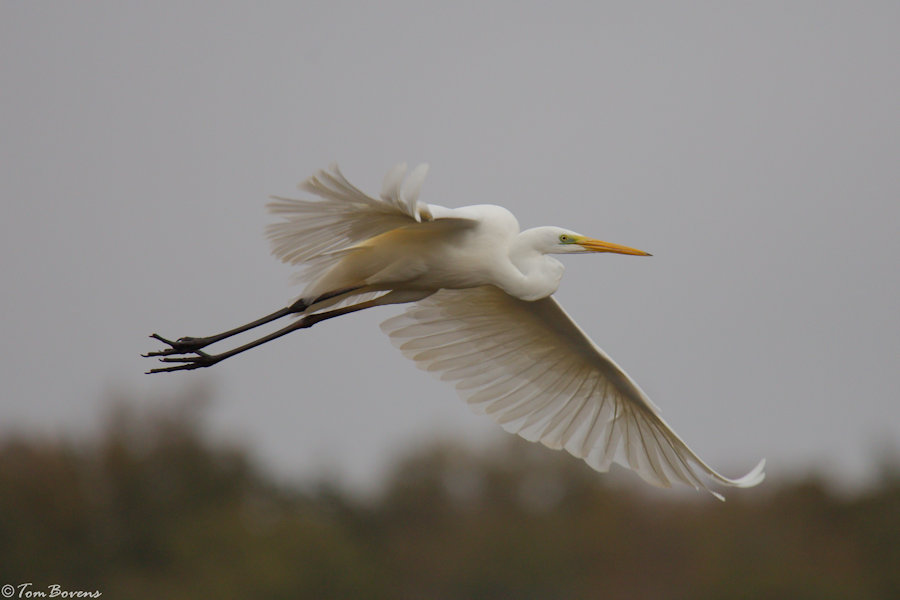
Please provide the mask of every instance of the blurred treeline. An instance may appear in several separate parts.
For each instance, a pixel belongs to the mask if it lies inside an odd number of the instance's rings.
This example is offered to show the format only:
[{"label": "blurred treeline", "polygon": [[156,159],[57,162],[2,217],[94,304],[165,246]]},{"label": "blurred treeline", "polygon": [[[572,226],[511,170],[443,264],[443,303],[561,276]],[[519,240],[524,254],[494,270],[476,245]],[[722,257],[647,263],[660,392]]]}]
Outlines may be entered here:
[{"label": "blurred treeline", "polygon": [[752,599],[900,598],[900,478],[888,467],[879,485],[851,496],[837,494],[815,477],[729,493],[724,504],[705,494],[682,494],[614,482],[623,479],[597,474],[569,456],[513,439],[501,448],[477,451],[440,443],[405,457],[373,498],[353,496],[325,480],[303,486],[280,483],[256,466],[245,451],[204,435],[203,412],[187,402],[164,411],[113,409],[103,433],[91,441],[63,442],[6,436],[0,443],[0,585],[33,582],[35,590],[57,582],[69,590],[101,590],[104,598],[157,599],[233,598],[566,599],[605,598]]}]

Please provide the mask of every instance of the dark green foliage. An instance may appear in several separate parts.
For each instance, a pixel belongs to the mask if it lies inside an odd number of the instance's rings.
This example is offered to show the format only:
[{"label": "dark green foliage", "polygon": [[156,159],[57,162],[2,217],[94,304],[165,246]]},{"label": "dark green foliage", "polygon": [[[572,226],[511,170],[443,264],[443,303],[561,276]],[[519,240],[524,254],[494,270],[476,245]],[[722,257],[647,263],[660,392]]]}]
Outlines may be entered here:
[{"label": "dark green foliage", "polygon": [[66,589],[101,590],[105,598],[410,598],[448,599],[536,598],[811,599],[900,597],[900,478],[888,467],[879,487],[853,497],[838,496],[816,479],[730,492],[724,505],[704,494],[692,496],[631,485],[632,478],[598,475],[570,457],[513,439],[505,446],[478,453],[449,444],[423,449],[398,464],[377,499],[364,501],[324,483],[304,490],[276,485],[239,449],[212,442],[202,434],[198,412],[183,408],[150,416],[122,409],[115,411],[104,432],[93,442],[66,443],[12,438],[0,443],[0,584],[32,582],[39,591],[56,582]]}]

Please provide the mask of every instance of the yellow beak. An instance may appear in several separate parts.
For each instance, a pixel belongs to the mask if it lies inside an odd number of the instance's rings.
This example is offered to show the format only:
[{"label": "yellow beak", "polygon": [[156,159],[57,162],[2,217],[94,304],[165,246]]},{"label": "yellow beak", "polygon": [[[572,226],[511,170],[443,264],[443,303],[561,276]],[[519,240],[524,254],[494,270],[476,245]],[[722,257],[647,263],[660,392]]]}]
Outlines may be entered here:
[{"label": "yellow beak", "polygon": [[640,250],[617,244],[589,238],[584,238],[576,241],[577,244],[590,251],[595,252],[605,252],[631,255],[646,256],[652,256],[651,254]]}]

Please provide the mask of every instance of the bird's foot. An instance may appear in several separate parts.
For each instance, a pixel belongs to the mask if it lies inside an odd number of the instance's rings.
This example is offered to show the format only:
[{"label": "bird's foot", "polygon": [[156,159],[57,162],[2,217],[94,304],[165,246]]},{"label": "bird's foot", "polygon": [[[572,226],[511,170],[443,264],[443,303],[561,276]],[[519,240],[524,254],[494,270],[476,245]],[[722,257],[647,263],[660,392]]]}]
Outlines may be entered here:
[{"label": "bird's foot", "polygon": [[[171,346],[162,350],[154,351],[141,355],[145,357],[159,357],[160,362],[171,363],[180,363],[173,366],[152,369],[146,373],[169,372],[183,370],[190,370],[212,366],[221,360],[222,356],[210,355],[201,349],[217,340],[209,338],[182,337],[174,341],[165,338],[155,333],[149,336]],[[176,355],[189,355],[187,356],[174,356]]]},{"label": "bird's foot", "polygon": [[[152,369],[146,372],[147,374],[185,370],[190,370],[208,367],[213,365],[222,360],[222,356],[208,354],[199,349],[191,351],[195,356],[162,356],[158,361],[166,363],[180,363],[169,367],[163,367]],[[148,354],[143,356],[160,356],[159,352],[154,354]]]},{"label": "bird's foot", "polygon": [[207,338],[182,337],[174,341],[164,338],[158,334],[154,333],[150,337],[169,345],[170,347],[162,350],[149,352],[141,355],[145,357],[153,357],[170,356],[176,354],[183,354],[196,353],[200,354],[199,350],[212,342]]}]

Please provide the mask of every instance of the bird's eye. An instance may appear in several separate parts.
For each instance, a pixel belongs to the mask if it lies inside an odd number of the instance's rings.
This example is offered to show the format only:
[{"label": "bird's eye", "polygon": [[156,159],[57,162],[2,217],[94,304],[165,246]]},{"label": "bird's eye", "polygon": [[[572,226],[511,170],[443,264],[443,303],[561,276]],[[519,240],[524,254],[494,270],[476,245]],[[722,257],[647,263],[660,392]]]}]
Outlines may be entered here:
[{"label": "bird's eye", "polygon": [[571,236],[570,236],[566,234],[561,234],[559,237],[559,241],[562,243],[570,243],[572,240]]}]

